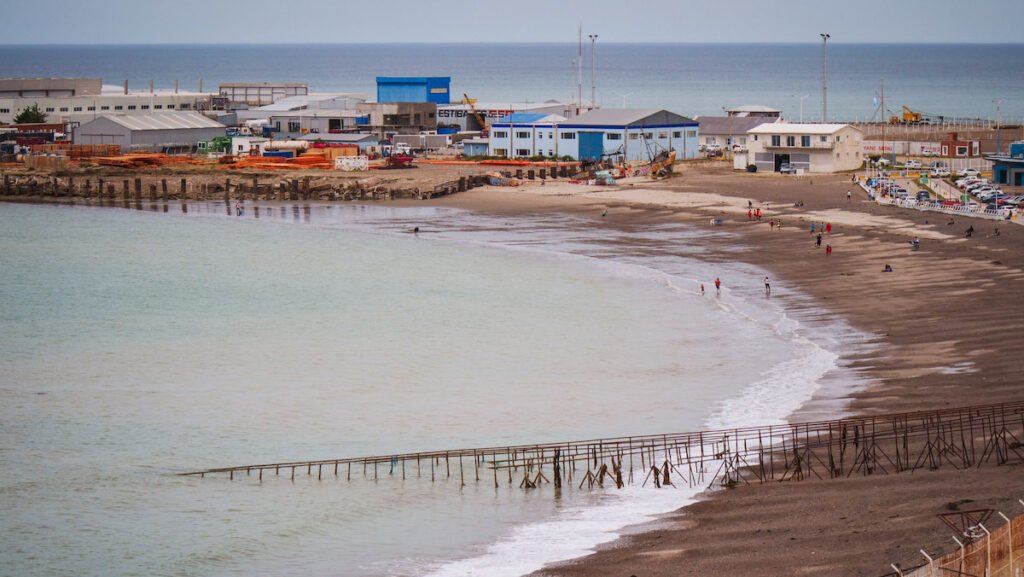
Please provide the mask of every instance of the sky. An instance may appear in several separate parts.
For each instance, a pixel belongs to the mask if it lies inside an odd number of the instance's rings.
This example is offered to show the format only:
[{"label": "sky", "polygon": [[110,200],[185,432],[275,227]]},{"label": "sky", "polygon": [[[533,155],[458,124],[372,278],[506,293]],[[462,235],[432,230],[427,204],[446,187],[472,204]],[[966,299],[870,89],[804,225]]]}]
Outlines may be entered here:
[{"label": "sky", "polygon": [[578,23],[586,34],[597,33],[601,42],[726,42],[781,43],[820,42],[819,32],[831,33],[831,43],[1022,43],[1021,24],[1024,20],[1024,0],[736,0],[330,0],[7,0],[0,0],[6,24],[0,44],[310,43],[574,42]]}]

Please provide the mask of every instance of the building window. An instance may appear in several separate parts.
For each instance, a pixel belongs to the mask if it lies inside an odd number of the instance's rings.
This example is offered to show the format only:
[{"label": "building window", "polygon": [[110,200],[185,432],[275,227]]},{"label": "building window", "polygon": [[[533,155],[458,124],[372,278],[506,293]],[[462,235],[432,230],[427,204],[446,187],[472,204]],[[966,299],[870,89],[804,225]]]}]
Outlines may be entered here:
[{"label": "building window", "polygon": [[795,146],[795,136],[787,136],[786,141],[786,146],[791,147]]},{"label": "building window", "polygon": [[128,110],[136,110],[137,106],[135,105],[129,105],[128,108]]},{"label": "building window", "polygon": [[696,130],[688,130],[690,131],[686,131],[686,137],[689,138],[694,138],[698,135]]},{"label": "building window", "polygon": [[163,105],[157,104],[155,106],[154,104],[154,109],[155,109],[159,110],[163,108]]},{"label": "building window", "polygon": [[550,149],[547,152],[547,156],[552,157],[554,157],[554,151]]},{"label": "building window", "polygon": [[82,111],[82,107],[78,106],[80,107],[74,107],[73,110],[75,112],[80,112]]},{"label": "building window", "polygon": [[111,108],[107,105],[103,105],[102,107],[101,105],[101,110],[108,110]]},{"label": "building window", "polygon": [[167,104],[166,108],[170,110],[171,109],[175,109],[175,104]]},{"label": "building window", "polygon": [[637,133],[630,133],[629,136],[629,140],[638,140],[639,136],[639,134]]},{"label": "building window", "polygon": [[516,151],[516,155],[518,156],[522,156],[527,157],[525,156],[530,156],[530,150],[528,149],[517,149]]},{"label": "building window", "polygon": [[150,108],[149,105],[141,105],[141,109],[144,110],[148,110]]},{"label": "building window", "polygon": [[188,103],[183,103],[182,105],[181,103],[180,109],[185,110],[190,109],[190,104]]},{"label": "building window", "polygon": [[666,132],[659,132],[658,134],[658,138],[661,139],[667,139],[668,137],[668,133]]},{"label": "building window", "polygon": [[428,113],[428,118],[435,118],[436,114],[434,113]]},{"label": "building window", "polygon": [[10,109],[4,108],[2,109],[0,109],[0,113],[4,114],[8,114],[10,113]]},{"label": "building window", "polygon": [[500,157],[506,157],[507,155],[507,150],[502,148],[498,148],[494,149],[494,155]]},{"label": "building window", "polygon": [[548,132],[548,137],[549,139],[553,139],[554,138],[553,134],[555,134],[551,131]]},{"label": "building window", "polygon": [[60,112],[68,112],[68,108],[66,107],[61,107],[60,110]]},{"label": "building window", "polygon": [[544,133],[542,132],[538,132],[537,135],[537,139],[543,139],[544,137]]},{"label": "building window", "polygon": [[647,132],[645,133],[644,134],[644,138],[647,139],[653,139],[653,133],[651,132]]},{"label": "building window", "polygon": [[747,138],[745,137],[739,137],[738,140],[739,144],[742,145],[746,145],[747,141]]},{"label": "building window", "polygon": [[777,147],[781,145],[781,136],[779,135],[772,135],[771,138],[771,146]]},{"label": "building window", "polygon": [[706,140],[706,144],[716,144],[716,137],[707,137]]},{"label": "building window", "polygon": [[531,138],[530,137],[530,132],[526,131],[517,131],[516,134],[516,138],[525,139]]},{"label": "building window", "polygon": [[681,131],[673,131],[672,136],[674,138],[681,138]]},{"label": "building window", "polygon": [[801,136],[801,146],[804,147],[810,147],[811,145],[811,137],[808,135],[805,135]]},{"label": "building window", "polygon": [[94,106],[89,106],[88,108],[87,106],[87,111],[95,111],[96,109],[96,107]]},{"label": "building window", "polygon": [[288,123],[288,132],[299,132],[301,129],[300,122],[290,121]]},{"label": "building window", "polygon": [[563,140],[575,140],[576,138],[576,133],[574,132],[564,132],[560,134],[560,138]]},{"label": "building window", "polygon": [[121,105],[115,105],[114,108],[115,111],[118,111],[123,110],[123,106]]},{"label": "building window", "polygon": [[820,138],[820,142],[824,143],[828,141],[828,140],[827,136],[821,136]]},{"label": "building window", "polygon": [[622,135],[618,133],[606,133],[606,139],[609,140],[621,140]]},{"label": "building window", "polygon": [[49,108],[46,108],[46,112],[51,113],[55,111],[55,109],[51,107],[47,107]]},{"label": "building window", "polygon": [[508,134],[506,131],[495,131],[493,134],[495,138],[507,138]]}]

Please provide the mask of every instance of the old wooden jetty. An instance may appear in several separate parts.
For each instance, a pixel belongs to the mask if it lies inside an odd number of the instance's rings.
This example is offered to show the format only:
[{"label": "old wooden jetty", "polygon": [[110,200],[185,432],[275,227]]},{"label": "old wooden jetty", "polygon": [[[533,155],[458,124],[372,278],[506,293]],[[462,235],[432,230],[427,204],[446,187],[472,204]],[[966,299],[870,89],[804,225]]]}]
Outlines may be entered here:
[{"label": "old wooden jetty", "polygon": [[218,476],[255,478],[262,482],[265,475],[282,476],[339,476],[351,481],[354,475],[376,479],[386,476],[437,480],[458,479],[460,487],[469,481],[503,483],[529,490],[547,484],[585,488],[638,484],[660,487],[668,485],[706,486],[881,474],[889,474],[945,467],[962,469],[1024,461],[1024,401],[1006,403],[765,426],[524,445],[464,449],[222,467],[182,473],[186,476]]}]

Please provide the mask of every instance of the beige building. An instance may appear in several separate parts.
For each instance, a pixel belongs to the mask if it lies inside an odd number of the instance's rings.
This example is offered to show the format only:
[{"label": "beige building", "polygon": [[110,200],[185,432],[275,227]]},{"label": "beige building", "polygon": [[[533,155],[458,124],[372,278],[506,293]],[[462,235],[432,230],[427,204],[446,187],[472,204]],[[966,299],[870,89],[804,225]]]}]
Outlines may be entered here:
[{"label": "beige building", "polygon": [[797,172],[826,173],[854,170],[861,167],[863,160],[862,142],[863,134],[859,129],[847,124],[817,124],[767,123],[754,127],[747,132],[747,143],[748,153],[744,155],[737,154],[734,166],[744,168],[752,164],[756,166],[759,172],[778,172],[783,164],[790,164]]},{"label": "beige building", "polygon": [[126,86],[103,86],[99,78],[9,78],[0,80],[0,124],[10,124],[16,115],[25,108],[36,105],[46,114],[48,123],[84,123],[106,115],[147,115],[155,112],[194,111],[208,110],[212,108],[213,93],[166,90],[129,91]]}]

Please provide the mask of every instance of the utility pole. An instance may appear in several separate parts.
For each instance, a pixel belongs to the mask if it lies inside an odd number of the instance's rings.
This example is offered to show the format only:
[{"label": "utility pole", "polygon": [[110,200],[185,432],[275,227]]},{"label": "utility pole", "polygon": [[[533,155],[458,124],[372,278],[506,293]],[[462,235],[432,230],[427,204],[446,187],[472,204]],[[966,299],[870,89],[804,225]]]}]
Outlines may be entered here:
[{"label": "utility pole", "polygon": [[578,24],[578,51],[577,62],[578,82],[577,107],[576,114],[579,115],[582,109],[582,56],[583,52],[582,35],[582,24]]},{"label": "utility pole", "polygon": [[1000,137],[1001,123],[1001,111],[1000,113],[1001,103],[1006,99],[999,98],[992,101],[996,104],[997,109],[996,124],[996,154],[997,156],[1001,154],[1001,141]]},{"label": "utility pole", "polygon": [[827,97],[828,81],[828,63],[827,42],[831,35],[827,33],[821,33],[820,35],[823,41],[822,60],[822,104],[823,108],[822,119],[823,124],[828,122],[828,101]]},{"label": "utility pole", "polygon": [[589,37],[591,41],[591,106],[592,108],[596,107],[596,100],[595,59],[595,45],[598,34],[591,34]]}]

